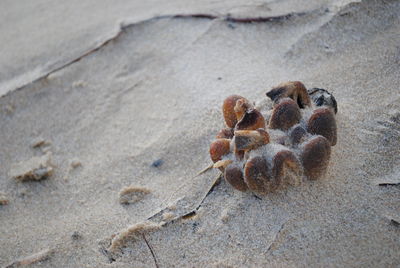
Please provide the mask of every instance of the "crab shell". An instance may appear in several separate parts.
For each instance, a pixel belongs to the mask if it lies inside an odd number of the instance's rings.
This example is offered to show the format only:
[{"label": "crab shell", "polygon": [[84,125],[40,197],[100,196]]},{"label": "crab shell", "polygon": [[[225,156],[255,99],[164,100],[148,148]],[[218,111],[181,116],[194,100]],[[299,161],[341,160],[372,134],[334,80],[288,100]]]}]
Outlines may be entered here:
[{"label": "crab shell", "polygon": [[300,81],[282,83],[265,94],[271,98],[274,104],[268,120],[246,99],[238,95],[232,95],[225,99],[222,109],[227,128],[222,129],[216,136],[216,140],[210,144],[210,155],[215,167],[222,171],[227,182],[240,192],[249,190],[261,194],[265,194],[290,185],[297,185],[305,178],[313,180],[323,176],[328,168],[332,146],[337,143],[337,130],[335,116],[337,109],[336,99],[325,89],[313,89],[308,91]]}]

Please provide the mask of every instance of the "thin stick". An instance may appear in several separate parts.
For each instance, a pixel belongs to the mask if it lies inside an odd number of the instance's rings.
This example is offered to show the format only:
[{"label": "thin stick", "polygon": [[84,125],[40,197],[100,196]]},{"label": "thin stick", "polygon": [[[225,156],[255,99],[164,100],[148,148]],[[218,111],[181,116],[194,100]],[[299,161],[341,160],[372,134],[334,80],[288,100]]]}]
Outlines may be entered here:
[{"label": "thin stick", "polygon": [[194,178],[199,176],[212,169],[214,165],[214,163],[211,163],[211,164],[202,170],[193,177]]},{"label": "thin stick", "polygon": [[144,234],[142,234],[143,238],[149,249],[152,255],[153,259],[155,263],[156,268],[159,268],[157,260],[154,252],[152,248],[148,242]]}]

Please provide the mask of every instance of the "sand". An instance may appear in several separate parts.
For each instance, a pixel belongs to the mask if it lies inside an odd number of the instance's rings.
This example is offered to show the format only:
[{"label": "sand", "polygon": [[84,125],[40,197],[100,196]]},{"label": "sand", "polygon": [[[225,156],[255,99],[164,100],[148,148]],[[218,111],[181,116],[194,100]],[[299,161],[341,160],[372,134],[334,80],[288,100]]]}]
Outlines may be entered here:
[{"label": "sand", "polygon": [[[0,5],[0,35],[3,39],[0,59],[0,194],[4,201],[0,206],[0,267],[28,265],[32,267],[374,267],[400,267],[399,190],[400,136],[400,2],[395,0],[333,1],[193,1],[145,2],[69,1],[61,4],[43,0],[21,4],[4,0]],[[212,169],[200,172],[210,165],[208,147],[218,130],[223,127],[221,108],[223,99],[230,94],[240,94],[252,100],[265,100],[265,91],[286,80],[301,80],[308,88],[321,87],[333,93],[338,103],[338,143],[332,150],[331,162],[326,177],[262,197],[236,191],[220,177],[219,171]],[[51,155],[51,175],[37,181],[17,181],[9,172],[46,155]],[[127,189],[146,189],[143,196],[119,200]]]}]

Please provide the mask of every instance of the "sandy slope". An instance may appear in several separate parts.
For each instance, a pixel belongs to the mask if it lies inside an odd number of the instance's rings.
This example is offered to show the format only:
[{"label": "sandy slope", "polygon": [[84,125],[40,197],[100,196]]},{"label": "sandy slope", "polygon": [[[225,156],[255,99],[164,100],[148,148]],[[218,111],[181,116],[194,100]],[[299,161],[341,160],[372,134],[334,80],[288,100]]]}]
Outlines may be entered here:
[{"label": "sandy slope", "polygon": [[[186,266],[205,267],[316,266],[377,267],[398,266],[400,257],[399,228],[390,221],[400,217],[398,186],[377,186],[376,181],[398,181],[400,118],[399,106],[400,20],[400,2],[366,0],[359,3],[323,2],[294,5],[293,1],[274,2],[264,5],[256,1],[246,5],[239,2],[185,6],[178,2],[164,13],[161,5],[150,5],[154,9],[139,8],[119,34],[109,42],[83,57],[79,53],[93,49],[93,38],[107,39],[115,21],[130,12],[124,3],[111,7],[120,11],[104,19],[99,18],[92,36],[83,34],[93,28],[80,26],[77,31],[69,31],[62,47],[34,43],[41,52],[37,54],[22,49],[19,54],[7,42],[6,49],[17,55],[15,62],[2,53],[0,62],[10,62],[10,69],[4,63],[1,68],[0,93],[50,74],[0,98],[0,190],[10,202],[0,207],[0,267],[5,266],[20,258],[49,248],[53,252],[39,267],[155,267],[149,244],[160,267]],[[267,196],[261,200],[248,193],[237,193],[223,181],[208,193],[218,173],[212,170],[194,178],[195,174],[209,164],[208,145],[223,123],[219,105],[228,94],[237,93],[254,100],[261,99],[269,88],[284,80],[301,80],[309,87],[323,87],[332,91],[339,103],[338,123],[339,129],[338,143],[333,149],[332,163],[325,178]],[[42,154],[50,151],[55,173],[49,179],[38,182],[17,182],[8,175],[14,164]],[[115,234],[123,234],[127,227],[150,219],[157,224],[163,219],[166,223],[159,229],[125,240],[112,251],[106,250]],[[123,205],[118,202],[120,189],[130,185],[144,187],[151,192],[135,204]],[[225,19],[229,11],[237,18],[294,14],[260,22],[246,23]],[[180,12],[210,14],[205,17],[174,17]],[[49,143],[35,148],[31,147],[40,137]],[[197,208],[195,216],[179,218]],[[163,160],[158,168],[151,165],[158,159]],[[56,23],[48,29],[62,31]],[[151,18],[154,13],[172,15]],[[41,70],[32,76],[28,73],[36,68]]]}]

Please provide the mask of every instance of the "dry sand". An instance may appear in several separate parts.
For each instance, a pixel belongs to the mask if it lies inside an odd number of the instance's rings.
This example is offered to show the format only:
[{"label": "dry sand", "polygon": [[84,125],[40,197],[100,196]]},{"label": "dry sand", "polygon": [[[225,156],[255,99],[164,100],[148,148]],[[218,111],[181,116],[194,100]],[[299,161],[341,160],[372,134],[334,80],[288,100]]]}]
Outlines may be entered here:
[{"label": "dry sand", "polygon": [[[0,58],[0,198],[7,201],[0,203],[0,267],[174,267],[400,267],[400,197],[399,193],[400,161],[400,1],[263,1],[179,1],[138,3],[127,1],[71,1],[61,4],[43,0],[21,4],[14,1],[1,1],[0,6],[0,35],[2,39]],[[338,144],[334,147],[328,174],[323,178],[259,198],[250,193],[236,192],[224,180],[218,181],[219,171],[198,172],[210,165],[208,147],[215,134],[223,125],[221,106],[224,97],[234,93],[256,100],[265,99],[265,91],[285,80],[301,80],[308,87],[321,87],[330,90],[338,101]],[[51,155],[52,175],[39,181],[16,181],[11,174],[22,163],[32,163],[44,155]],[[139,199],[125,189],[146,189]],[[134,201],[121,202],[120,194],[125,197]]]}]

